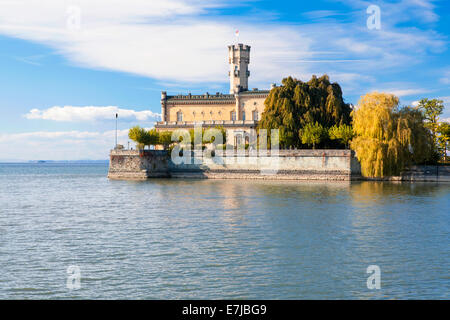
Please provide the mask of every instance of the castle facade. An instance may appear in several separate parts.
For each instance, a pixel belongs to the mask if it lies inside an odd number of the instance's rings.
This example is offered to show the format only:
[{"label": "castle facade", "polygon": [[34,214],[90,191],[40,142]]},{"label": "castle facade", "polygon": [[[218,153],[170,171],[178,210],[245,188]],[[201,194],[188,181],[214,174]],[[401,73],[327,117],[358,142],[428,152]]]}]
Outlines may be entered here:
[{"label": "castle facade", "polygon": [[196,125],[201,125],[206,128],[211,127],[222,126],[227,132],[227,137],[233,137],[232,140],[228,138],[227,143],[237,145],[247,142],[249,131],[256,128],[259,119],[264,110],[264,102],[270,91],[268,90],[248,89],[248,80],[250,73],[248,66],[250,62],[250,46],[241,44],[237,44],[228,46],[230,71],[229,70],[230,90],[228,94],[218,93],[214,94],[192,95],[193,94],[183,95],[169,96],[164,90],[161,95],[161,107],[162,121],[156,123],[155,128],[159,131],[172,131],[178,129],[192,129]]}]

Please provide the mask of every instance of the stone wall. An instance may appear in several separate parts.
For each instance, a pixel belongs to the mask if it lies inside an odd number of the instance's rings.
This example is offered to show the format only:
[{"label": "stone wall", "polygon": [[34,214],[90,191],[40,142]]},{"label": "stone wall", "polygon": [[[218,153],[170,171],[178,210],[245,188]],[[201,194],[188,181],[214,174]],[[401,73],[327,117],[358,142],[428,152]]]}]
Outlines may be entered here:
[{"label": "stone wall", "polygon": [[168,168],[168,159],[167,152],[156,150],[148,150],[139,152],[134,150],[112,150],[110,154],[110,163],[109,167],[108,178],[113,179],[138,180],[144,180],[153,177],[169,177]]},{"label": "stone wall", "polygon": [[150,178],[202,178],[225,179],[258,179],[281,180],[362,180],[385,181],[450,182],[450,166],[414,166],[403,172],[401,176],[380,178],[362,178],[360,165],[353,152],[349,150],[280,150],[278,156],[262,155],[257,156],[246,150],[232,156],[218,151],[214,156],[209,155],[205,156],[192,152],[190,158],[185,158],[186,163],[175,163],[168,152],[160,150],[148,150],[141,152],[133,150],[111,150],[108,179],[143,180]]},{"label": "stone wall", "polygon": [[435,182],[450,182],[450,166],[423,165],[421,166],[413,166],[407,170],[404,171],[400,177],[388,177],[387,180],[396,181],[412,181]]},{"label": "stone wall", "polygon": [[142,152],[125,150],[112,150],[110,157],[110,168],[108,177],[112,179],[146,179],[152,177],[190,178],[249,179],[314,180],[347,180],[360,178],[360,167],[352,152],[348,150],[280,150],[276,158],[269,155],[257,155],[247,152],[230,155],[225,152],[217,152],[213,155],[204,156],[200,153],[190,153],[190,157],[185,157],[177,159],[185,162],[173,161],[168,153],[164,151],[156,150]]}]

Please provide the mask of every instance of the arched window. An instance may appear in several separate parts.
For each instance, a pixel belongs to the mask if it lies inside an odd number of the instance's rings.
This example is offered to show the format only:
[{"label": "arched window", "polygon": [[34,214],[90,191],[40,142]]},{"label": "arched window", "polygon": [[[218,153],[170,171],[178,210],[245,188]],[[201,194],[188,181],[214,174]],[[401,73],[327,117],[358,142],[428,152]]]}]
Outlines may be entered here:
[{"label": "arched window", "polygon": [[258,110],[254,110],[253,113],[253,119],[254,121],[258,121],[259,120],[258,117],[259,117]]},{"label": "arched window", "polygon": [[182,122],[183,120],[183,113],[180,111],[178,111],[177,114],[177,122]]},{"label": "arched window", "polygon": [[236,119],[236,112],[234,111],[232,111],[230,115],[232,121],[235,121]]},{"label": "arched window", "polygon": [[245,122],[246,118],[245,111],[243,111],[242,114],[242,120],[244,120]]}]

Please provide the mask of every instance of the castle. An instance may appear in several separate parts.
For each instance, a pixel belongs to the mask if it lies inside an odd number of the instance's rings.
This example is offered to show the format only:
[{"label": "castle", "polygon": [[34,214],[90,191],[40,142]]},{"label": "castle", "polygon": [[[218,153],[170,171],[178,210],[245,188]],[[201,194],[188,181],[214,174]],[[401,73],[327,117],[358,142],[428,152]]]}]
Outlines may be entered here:
[{"label": "castle", "polygon": [[270,91],[268,90],[248,89],[248,80],[250,73],[248,66],[250,62],[250,46],[241,44],[237,44],[228,46],[228,53],[230,69],[229,73],[230,85],[230,90],[229,94],[223,94],[218,92],[215,94],[191,95],[193,94],[183,95],[169,96],[164,90],[161,95],[161,107],[162,121],[156,123],[155,128],[159,131],[172,131],[178,129],[192,129],[196,125],[201,125],[206,128],[211,127],[222,126],[227,132],[227,137],[234,137],[232,140],[228,138],[227,143],[237,145],[248,142],[249,131],[256,128],[259,119],[264,110],[264,102]]}]

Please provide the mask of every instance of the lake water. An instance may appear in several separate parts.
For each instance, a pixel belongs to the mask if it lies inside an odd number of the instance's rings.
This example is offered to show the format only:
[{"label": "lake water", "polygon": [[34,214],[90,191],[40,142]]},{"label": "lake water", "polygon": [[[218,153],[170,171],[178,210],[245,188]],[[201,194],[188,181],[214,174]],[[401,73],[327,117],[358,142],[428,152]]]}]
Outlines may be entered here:
[{"label": "lake water", "polygon": [[[0,164],[0,299],[17,298],[47,299],[62,298],[116,299],[371,299],[450,298],[450,184],[421,183],[405,184],[367,182],[293,182],[226,180],[172,180],[166,179],[137,182],[107,180],[107,164],[45,164]],[[378,265],[381,271],[381,289],[367,289],[368,265]],[[68,289],[67,284],[69,265],[80,269],[80,290]]]}]

